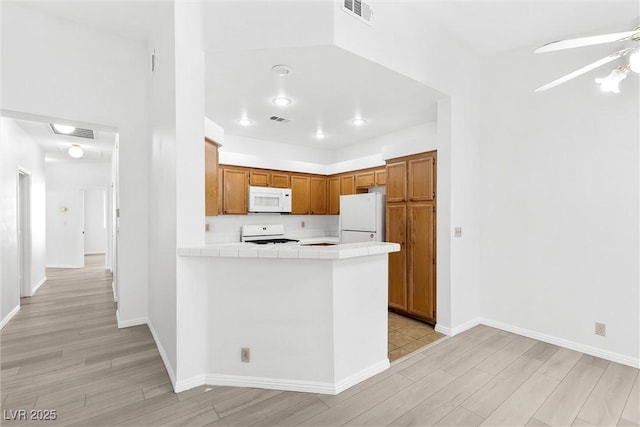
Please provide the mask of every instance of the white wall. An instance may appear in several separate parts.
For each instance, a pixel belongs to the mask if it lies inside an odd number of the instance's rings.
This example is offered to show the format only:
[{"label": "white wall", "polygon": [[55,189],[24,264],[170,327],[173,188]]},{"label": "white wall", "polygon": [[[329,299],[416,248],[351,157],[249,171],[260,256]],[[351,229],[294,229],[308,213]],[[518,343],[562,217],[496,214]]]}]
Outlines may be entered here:
[{"label": "white wall", "polygon": [[84,255],[99,254],[106,254],[107,248],[107,211],[106,194],[107,188],[101,189],[88,189],[84,190]]},{"label": "white wall", "polygon": [[[86,213],[84,209],[88,208],[90,214],[93,207],[90,194],[88,207],[85,190],[92,191],[104,191],[111,185],[111,163],[103,162],[63,161],[64,162],[46,162],[47,202],[46,214],[47,220],[47,266],[61,268],[79,268],[84,266],[84,253],[98,253],[100,249],[92,248],[92,239],[89,231],[86,227],[92,225],[85,221]],[[103,229],[99,245],[103,253],[106,249],[106,236],[107,230]],[[103,224],[102,213],[94,213],[98,218],[99,225]],[[95,201],[102,207],[103,199]],[[82,235],[83,230],[88,234]],[[68,209],[63,212],[62,207]],[[99,206],[100,211],[105,209]]]},{"label": "white wall", "polygon": [[[573,52],[569,55],[534,56],[529,49],[487,58],[479,76],[484,82],[483,98],[492,100],[480,111],[482,143],[481,160],[481,220],[482,228],[481,277],[482,315],[489,320],[520,329],[524,333],[539,333],[544,339],[563,340],[565,345],[628,363],[640,364],[639,214],[639,133],[638,75],[633,73],[621,83],[621,94],[604,94],[593,82],[594,76],[606,76],[615,65],[609,66],[543,93],[533,93],[533,89],[563,73],[548,70],[573,70],[595,58],[606,56],[610,49],[606,47]],[[607,323],[607,337],[594,335],[594,322]]]},{"label": "white wall", "polygon": [[118,308],[121,321],[134,323],[147,317],[148,250],[147,207],[148,155],[148,139],[147,120],[149,55],[143,44],[92,30],[86,26],[41,14],[37,10],[23,8],[15,3],[2,2],[1,49],[2,74],[1,79],[2,94],[0,108],[4,110],[109,126],[118,129],[120,142],[120,223],[118,263],[119,267],[120,293]]},{"label": "white wall", "polygon": [[45,280],[45,183],[44,154],[36,142],[12,119],[0,117],[0,197],[2,207],[0,214],[0,323],[5,324],[10,313],[19,306],[18,270],[17,209],[18,169],[22,168],[31,173],[31,234],[32,238],[31,251],[31,286],[32,290]]}]

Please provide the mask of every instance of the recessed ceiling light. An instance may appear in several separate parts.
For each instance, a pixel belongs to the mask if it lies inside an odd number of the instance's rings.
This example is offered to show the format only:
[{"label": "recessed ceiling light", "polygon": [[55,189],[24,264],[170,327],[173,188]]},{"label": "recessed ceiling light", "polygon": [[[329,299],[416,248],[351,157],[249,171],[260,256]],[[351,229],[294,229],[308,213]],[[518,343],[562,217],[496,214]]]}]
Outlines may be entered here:
[{"label": "recessed ceiling light", "polygon": [[325,138],[326,136],[323,132],[322,130],[318,130],[315,135],[315,138],[321,140]]},{"label": "recessed ceiling light", "polygon": [[83,157],[83,149],[77,144],[73,144],[69,147],[68,152],[68,154],[73,158],[79,158]]},{"label": "recessed ceiling light", "polygon": [[272,71],[281,77],[285,77],[292,73],[293,69],[289,66],[284,64],[277,64],[279,65],[275,65],[272,67]]},{"label": "recessed ceiling light", "polygon": [[245,117],[244,117],[237,120],[237,123],[242,126],[249,126],[253,124],[253,121]]},{"label": "recessed ceiling light", "polygon": [[354,126],[360,126],[364,125],[367,121],[366,119],[362,118],[355,118],[351,121]]},{"label": "recessed ceiling light", "polygon": [[279,106],[284,106],[288,105],[292,102],[291,99],[284,97],[277,97],[272,99],[272,103]]},{"label": "recessed ceiling light", "polygon": [[60,133],[65,134],[69,134],[75,131],[76,128],[73,126],[66,125],[54,124],[53,127]]}]

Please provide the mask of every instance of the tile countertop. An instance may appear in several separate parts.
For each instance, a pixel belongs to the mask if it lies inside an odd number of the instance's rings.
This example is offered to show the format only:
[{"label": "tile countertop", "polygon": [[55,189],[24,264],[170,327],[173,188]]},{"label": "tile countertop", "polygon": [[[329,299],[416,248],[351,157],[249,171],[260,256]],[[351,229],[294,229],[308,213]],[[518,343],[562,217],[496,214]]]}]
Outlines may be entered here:
[{"label": "tile countertop", "polygon": [[[263,258],[292,258],[315,259],[341,259],[374,255],[400,251],[400,245],[396,243],[378,242],[371,242],[344,244],[338,244],[338,238],[329,237],[301,239],[298,244],[277,244],[261,245],[240,242],[234,243],[208,244],[202,247],[184,248],[178,248],[177,253],[180,256],[205,257]],[[306,246],[323,243],[331,243],[327,246]]]}]

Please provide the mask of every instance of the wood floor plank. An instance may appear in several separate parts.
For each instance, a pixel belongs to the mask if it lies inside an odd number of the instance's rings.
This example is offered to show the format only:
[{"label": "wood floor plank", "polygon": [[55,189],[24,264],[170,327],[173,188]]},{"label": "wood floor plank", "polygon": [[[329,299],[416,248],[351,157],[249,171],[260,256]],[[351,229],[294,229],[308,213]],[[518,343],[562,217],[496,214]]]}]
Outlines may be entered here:
[{"label": "wood floor plank", "polygon": [[577,417],[593,425],[615,425],[620,418],[626,401],[630,393],[634,382],[638,374],[636,369],[615,363],[609,363],[603,374],[584,404]]},{"label": "wood floor plank", "polygon": [[537,370],[543,364],[540,360],[531,358],[526,356],[522,356],[515,361],[492,379],[485,385],[463,402],[461,406],[483,417],[483,419],[487,417],[495,410]]},{"label": "wood floor plank", "polygon": [[623,411],[621,415],[621,421],[628,423],[632,425],[640,426],[640,374],[636,373],[636,378],[631,391],[628,397]]},{"label": "wood floor plank", "polygon": [[277,426],[295,426],[300,425],[300,423],[311,418],[328,409],[329,407],[325,404],[316,396],[309,396],[308,398],[296,404],[286,408],[266,418],[255,423],[252,423],[251,426],[262,426],[266,427]]},{"label": "wood floor plank", "polygon": [[472,412],[460,406],[459,405],[443,418],[436,423],[439,426],[453,426],[470,427],[479,426],[482,422],[485,419],[479,415]]},{"label": "wood floor plank", "polygon": [[488,358],[481,362],[476,367],[479,369],[491,374],[496,375],[512,363],[519,357],[537,343],[535,340],[525,337],[517,336],[511,342]]},{"label": "wood floor plank", "polygon": [[602,375],[604,370],[597,366],[582,361],[577,363],[573,369],[566,376],[535,415],[535,418],[550,425],[570,425],[574,420],[589,395]]},{"label": "wood floor plank", "polygon": [[253,389],[248,389],[243,393],[226,399],[218,403],[214,404],[214,408],[221,418],[227,417],[232,414],[271,398],[284,392],[277,390]]},{"label": "wood floor plank", "polygon": [[461,403],[469,396],[475,392],[491,379],[491,375],[474,368],[470,370],[461,377],[450,383],[428,399],[392,422],[391,425],[398,426],[424,426],[433,425],[445,416]]},{"label": "wood floor plank", "polygon": [[220,419],[212,424],[212,426],[246,426],[260,421],[308,399],[309,395],[304,393],[292,392],[285,392],[251,406],[247,407],[245,411],[240,411]]},{"label": "wood floor plank", "polygon": [[539,374],[545,375],[560,381],[564,378],[571,369],[576,365],[583,355],[583,354],[572,350],[561,348],[556,352],[542,365],[538,371]]},{"label": "wood floor plank", "polygon": [[558,385],[559,381],[546,376],[534,373],[529,379],[510,396],[492,413],[485,420],[481,425],[484,426],[518,426],[526,424]]}]

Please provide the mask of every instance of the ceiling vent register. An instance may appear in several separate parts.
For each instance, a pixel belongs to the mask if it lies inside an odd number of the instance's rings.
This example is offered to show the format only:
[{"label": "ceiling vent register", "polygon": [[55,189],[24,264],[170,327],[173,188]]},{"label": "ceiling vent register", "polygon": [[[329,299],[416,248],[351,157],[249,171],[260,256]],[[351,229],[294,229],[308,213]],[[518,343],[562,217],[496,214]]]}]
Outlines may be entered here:
[{"label": "ceiling vent register", "polygon": [[52,131],[56,134],[64,136],[71,136],[90,139],[95,139],[94,131],[89,129],[77,128],[69,133],[64,133],[57,130],[53,124],[49,124]]},{"label": "ceiling vent register", "polygon": [[276,122],[287,123],[291,121],[292,120],[276,116],[271,116],[270,119],[271,120]]},{"label": "ceiling vent register", "polygon": [[343,10],[348,13],[358,18],[367,24],[371,24],[372,16],[374,12],[370,5],[360,0],[343,0]]}]

